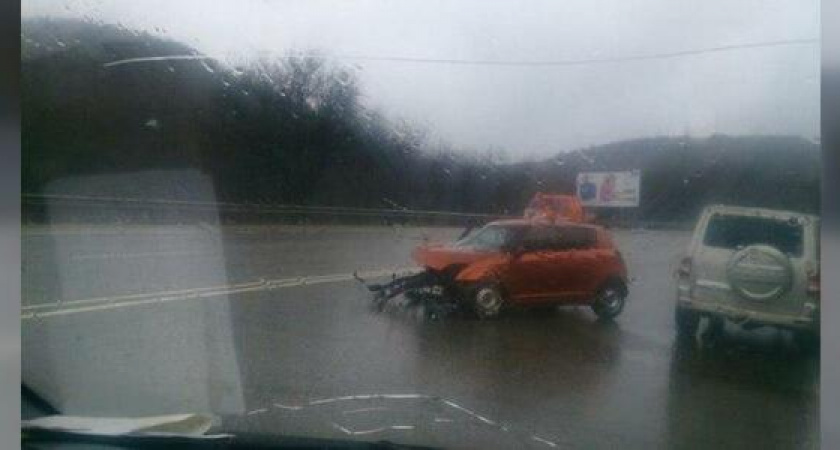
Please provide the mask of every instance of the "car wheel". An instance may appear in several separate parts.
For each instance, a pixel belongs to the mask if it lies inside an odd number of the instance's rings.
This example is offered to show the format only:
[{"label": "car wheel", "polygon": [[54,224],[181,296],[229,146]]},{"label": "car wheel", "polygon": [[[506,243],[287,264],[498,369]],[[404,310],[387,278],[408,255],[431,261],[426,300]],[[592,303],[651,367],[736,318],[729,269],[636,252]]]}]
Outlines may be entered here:
[{"label": "car wheel", "polygon": [[504,296],[497,285],[488,283],[482,285],[475,289],[472,300],[473,311],[479,319],[489,319],[497,317],[500,314],[505,302]]},{"label": "car wheel", "polygon": [[695,336],[700,323],[700,315],[695,311],[685,308],[677,306],[675,310],[675,320],[678,337],[682,337],[687,338]]},{"label": "car wheel", "polygon": [[621,313],[624,308],[627,294],[625,289],[616,284],[610,284],[600,290],[595,299],[592,305],[593,312],[601,319],[606,320],[612,319]]}]

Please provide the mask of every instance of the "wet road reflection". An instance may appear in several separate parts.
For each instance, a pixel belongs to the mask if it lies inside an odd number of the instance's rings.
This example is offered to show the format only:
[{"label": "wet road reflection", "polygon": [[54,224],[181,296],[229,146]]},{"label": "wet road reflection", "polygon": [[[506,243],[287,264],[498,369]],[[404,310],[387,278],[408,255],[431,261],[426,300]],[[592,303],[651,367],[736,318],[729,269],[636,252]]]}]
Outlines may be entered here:
[{"label": "wet road reflection", "polygon": [[[312,285],[298,284],[276,289],[239,291],[222,295],[67,314],[23,321],[25,373],[51,379],[49,385],[72,386],[81,407],[72,413],[179,412],[182,405],[231,404],[242,388],[243,408],[223,411],[222,429],[233,432],[244,431],[398,442],[461,448],[620,448],[815,448],[818,444],[818,359],[798,348],[787,334],[763,329],[746,332],[729,327],[717,338],[706,336],[690,343],[675,343],[671,270],[688,235],[680,232],[616,232],[634,279],[625,311],[613,322],[600,322],[587,307],[513,311],[494,321],[479,321],[452,314],[430,321],[421,310],[395,307],[376,314],[366,288],[347,278]],[[307,269],[306,274],[350,273],[355,265],[373,268],[401,264],[417,239],[387,240],[366,248],[378,236],[370,230],[348,230],[333,238],[335,257],[309,252],[303,266],[294,260],[321,241],[281,240],[269,231],[224,238],[224,266],[217,271],[236,281],[265,273],[283,276]],[[413,395],[417,398],[362,398],[311,405],[319,400],[372,394]],[[131,277],[130,267],[111,262],[108,269],[117,276]],[[189,395],[213,397],[223,393],[231,398],[188,402]],[[398,244],[403,247],[383,255],[371,250]],[[167,398],[156,397],[162,379],[168,385]],[[114,254],[103,241],[96,252]],[[152,380],[142,383],[129,380],[131,376]],[[90,292],[104,292],[104,286],[92,286]],[[208,311],[223,311],[225,316],[208,315]]]},{"label": "wet road reflection", "polygon": [[[395,307],[378,314],[369,307],[365,293],[347,285],[341,289],[312,287],[280,302],[255,294],[252,300],[237,303],[238,326],[239,352],[250,410],[268,407],[267,416],[256,420],[251,416],[229,419],[231,428],[253,431],[323,432],[336,439],[348,434],[332,425],[342,418],[341,411],[320,410],[318,415],[270,405],[295,406],[320,398],[351,395],[409,393],[454,401],[516,431],[509,439],[526,439],[531,434],[568,448],[611,448],[628,445],[649,448],[743,447],[813,448],[817,429],[817,363],[814,357],[800,351],[785,334],[769,330],[742,332],[730,329],[713,343],[704,335],[696,342],[677,345],[669,335],[666,344],[637,331],[633,321],[599,322],[587,308],[560,308],[555,310],[515,311],[495,321],[478,321],[454,315],[431,321],[420,311]],[[512,441],[491,437],[500,430],[477,421],[470,426],[443,430],[432,415],[412,424],[413,428],[393,429],[398,416],[385,412],[368,415],[364,427],[397,442],[462,447],[487,440],[483,446],[509,448]],[[355,409],[380,408],[381,404],[366,404]]]},{"label": "wet road reflection", "polygon": [[668,446],[672,448],[819,448],[819,422],[818,399],[819,368],[818,353],[798,348],[787,333],[764,329],[747,332],[728,327],[720,336],[710,336],[699,342],[676,342],[672,349],[668,388]]}]

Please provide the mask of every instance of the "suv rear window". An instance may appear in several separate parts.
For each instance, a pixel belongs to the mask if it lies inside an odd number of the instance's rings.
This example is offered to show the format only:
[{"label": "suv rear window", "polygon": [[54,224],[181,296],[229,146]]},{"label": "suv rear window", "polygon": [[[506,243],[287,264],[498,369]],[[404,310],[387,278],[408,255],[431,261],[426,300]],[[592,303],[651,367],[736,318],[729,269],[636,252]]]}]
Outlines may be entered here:
[{"label": "suv rear window", "polygon": [[803,248],[803,228],[801,224],[768,218],[758,217],[726,215],[716,214],[710,220],[705,232],[704,244],[711,247],[733,249],[758,244],[770,245],[791,256],[801,256]]}]

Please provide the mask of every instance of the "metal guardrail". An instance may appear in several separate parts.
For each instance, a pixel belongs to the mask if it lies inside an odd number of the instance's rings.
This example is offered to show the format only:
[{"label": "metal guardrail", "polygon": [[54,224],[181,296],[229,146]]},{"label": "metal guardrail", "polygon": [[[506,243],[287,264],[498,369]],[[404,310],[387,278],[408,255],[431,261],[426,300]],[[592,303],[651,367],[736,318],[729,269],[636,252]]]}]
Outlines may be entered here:
[{"label": "metal guardrail", "polygon": [[293,205],[283,204],[243,203],[138,198],[97,196],[21,194],[22,204],[43,205],[53,207],[68,206],[106,208],[113,209],[159,209],[205,211],[214,211],[222,213],[249,213],[300,216],[337,216],[411,218],[449,218],[491,220],[511,217],[511,216],[476,213],[466,213],[447,211],[401,209],[394,208],[388,209],[346,207]]},{"label": "metal guardrail", "polygon": [[[213,213],[225,218],[243,216],[273,217],[277,219],[301,218],[314,219],[356,219],[411,220],[422,222],[463,224],[467,219],[485,223],[494,220],[514,218],[518,216],[427,210],[371,208],[254,203],[244,203],[120,197],[72,195],[63,195],[21,194],[22,204],[52,208],[85,209],[91,208],[107,211],[131,210],[138,211],[170,212],[178,214],[193,212]],[[690,229],[694,224],[686,221],[661,221],[640,219],[626,222],[603,223],[609,227],[643,229]]]}]

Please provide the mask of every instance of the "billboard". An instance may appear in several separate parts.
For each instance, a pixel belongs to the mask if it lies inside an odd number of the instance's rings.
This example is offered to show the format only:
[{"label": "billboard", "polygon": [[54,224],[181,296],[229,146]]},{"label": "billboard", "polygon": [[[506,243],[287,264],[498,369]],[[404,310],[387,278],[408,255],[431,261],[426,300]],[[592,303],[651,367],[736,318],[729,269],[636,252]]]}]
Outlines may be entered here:
[{"label": "billboard", "polygon": [[582,172],[578,174],[576,180],[577,194],[584,206],[599,207],[638,207],[640,196],[640,171],[634,170],[632,171],[610,172]]}]

